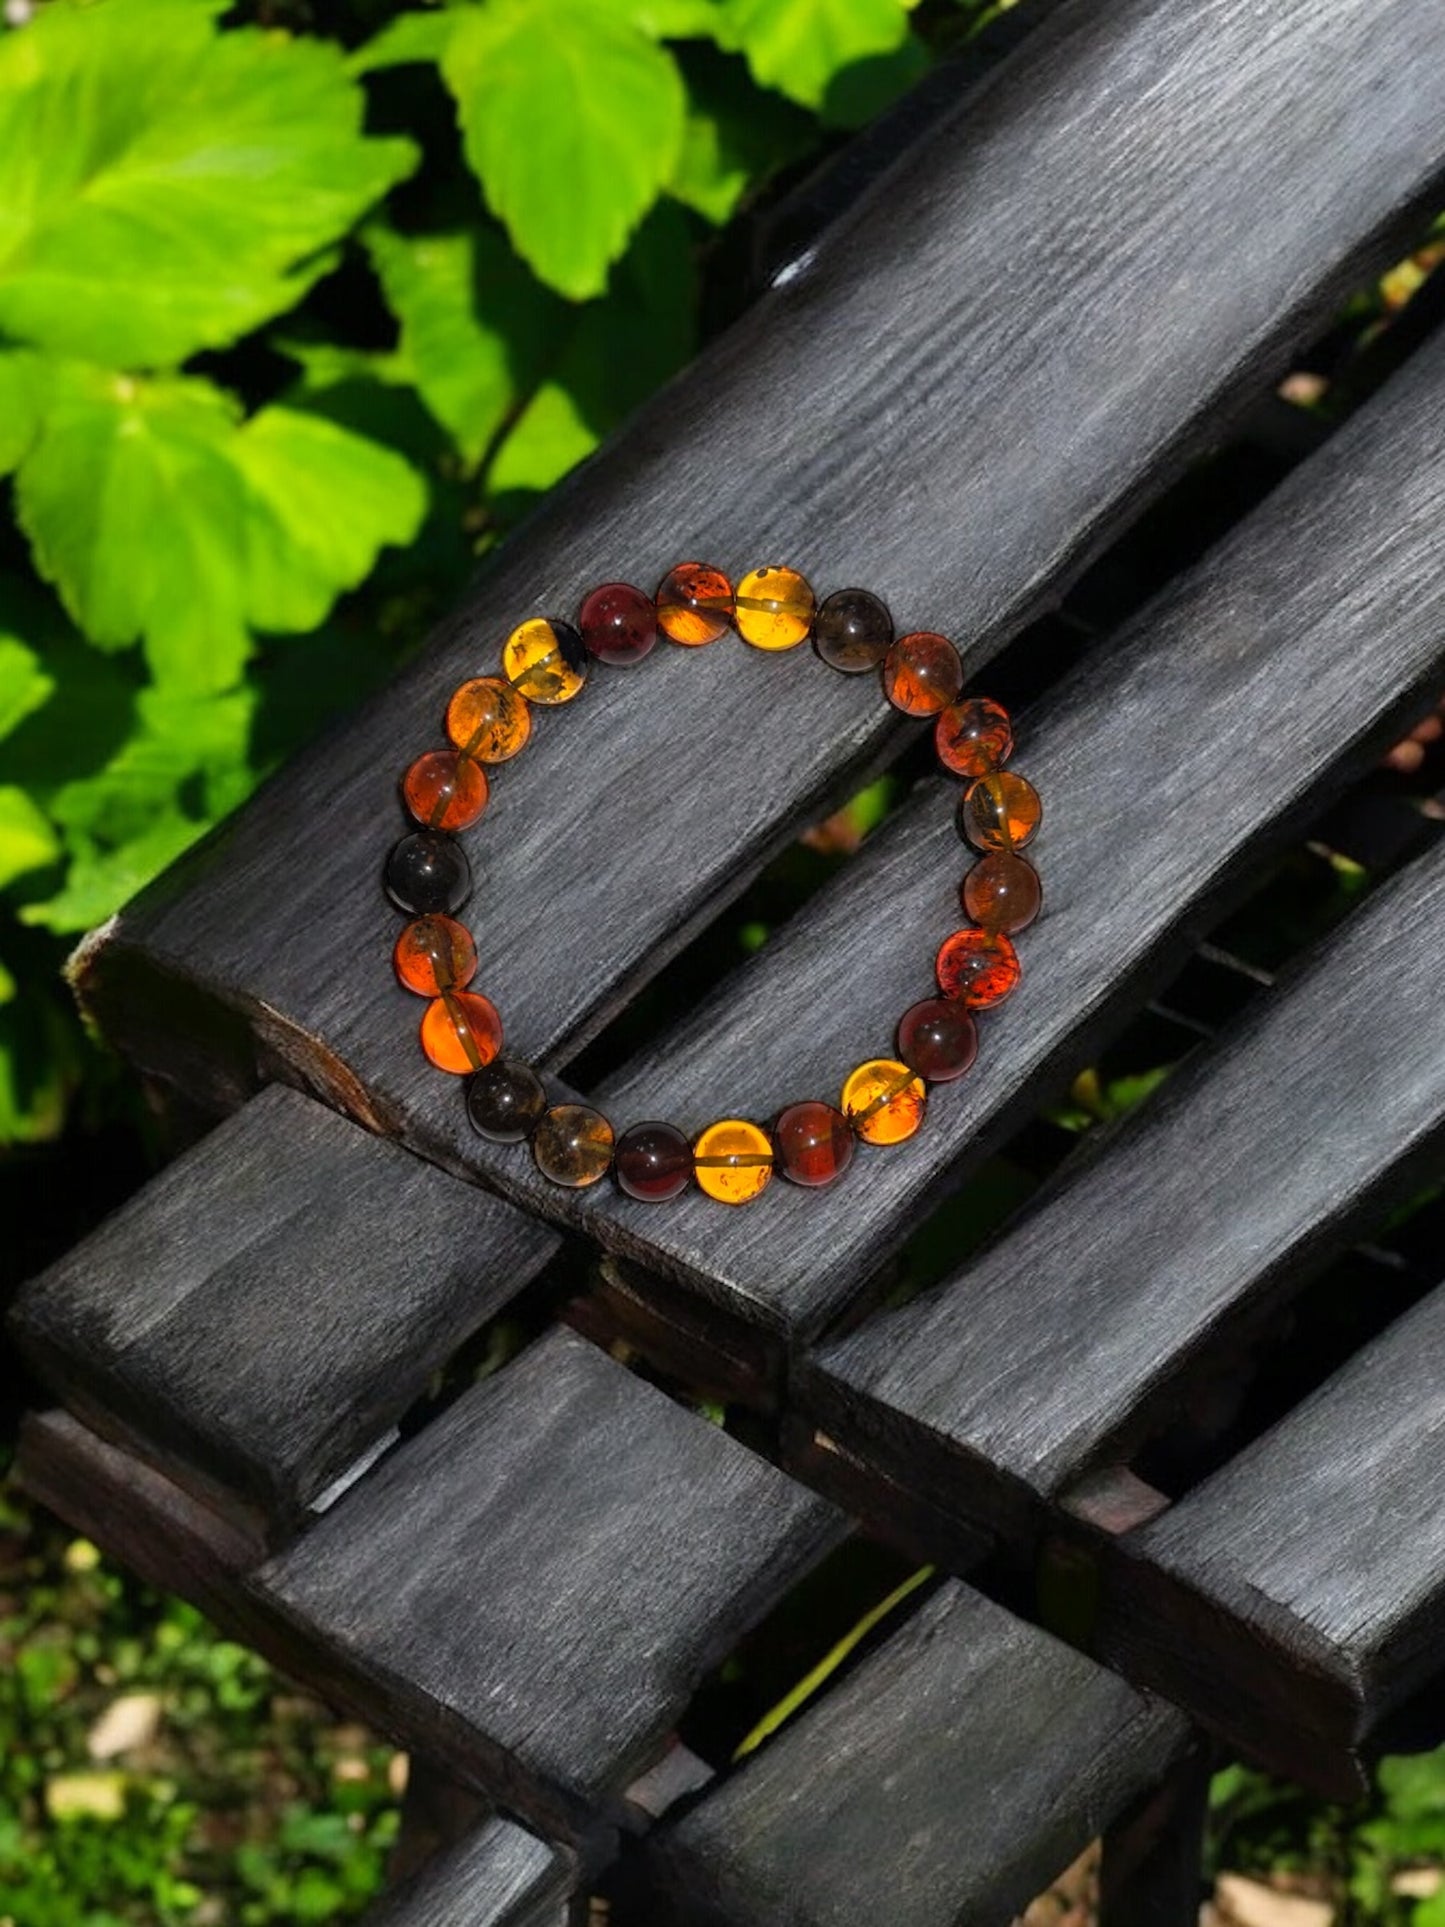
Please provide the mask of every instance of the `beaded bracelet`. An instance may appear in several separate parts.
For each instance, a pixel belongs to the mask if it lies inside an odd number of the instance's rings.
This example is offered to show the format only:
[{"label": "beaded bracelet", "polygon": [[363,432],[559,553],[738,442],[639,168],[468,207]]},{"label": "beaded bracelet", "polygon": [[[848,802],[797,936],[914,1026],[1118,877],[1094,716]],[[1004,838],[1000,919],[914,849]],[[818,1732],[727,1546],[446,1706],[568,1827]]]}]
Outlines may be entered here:
[{"label": "beaded bracelet", "polygon": [[[713,1199],[738,1206],[760,1196],[777,1168],[802,1187],[831,1185],[850,1165],[857,1140],[887,1146],[910,1138],[923,1124],[927,1084],[953,1081],[968,1069],[977,1054],[975,1011],[1000,1003],[1019,982],[1020,963],[1011,937],[1034,921],[1043,900],[1038,874],[1020,854],[1041,823],[1040,797],[1024,778],[1002,768],[1014,747],[1009,715],[989,698],[961,699],[962,663],[951,640],[926,630],[898,637],[885,604],[865,589],[840,589],[819,606],[806,579],[788,567],[756,568],[736,586],[716,568],[690,561],[671,570],[652,599],[628,583],[605,583],[584,597],[576,626],[556,618],[529,618],[502,646],[501,675],[471,678],[453,692],[445,712],[449,747],[428,750],[409,766],[400,784],[406,808],[419,827],[395,845],[384,868],[385,892],[410,919],[393,949],[394,970],[403,987],[429,999],[420,1027],[421,1049],[440,1070],[465,1076],[467,1113],[479,1134],[495,1142],[529,1141],[538,1170],[558,1185],[583,1188],[612,1172],[624,1194],[653,1203],[677,1197],[693,1179]],[[468,987],[478,967],[474,938],[454,917],[471,893],[470,865],[454,834],[478,820],[489,798],[487,769],[517,756],[531,736],[531,705],[564,705],[583,690],[592,660],[622,668],[642,661],[662,635],[687,648],[713,643],[731,628],[761,651],[788,650],[810,639],[823,662],[846,675],[880,669],[887,701],[910,717],[935,717],[935,744],[943,768],[968,780],[957,807],[958,832],[981,854],[962,881],[960,896],[969,924],[946,937],[935,958],[939,992],[906,1010],[896,1029],[897,1058],[870,1058],[846,1077],[839,1107],[816,1099],[790,1104],[768,1128],[735,1116],[709,1124],[692,1140],[673,1124],[643,1121],[616,1137],[611,1123],[590,1105],[550,1104],[533,1067],[502,1052],[502,1023],[491,1000]]]}]

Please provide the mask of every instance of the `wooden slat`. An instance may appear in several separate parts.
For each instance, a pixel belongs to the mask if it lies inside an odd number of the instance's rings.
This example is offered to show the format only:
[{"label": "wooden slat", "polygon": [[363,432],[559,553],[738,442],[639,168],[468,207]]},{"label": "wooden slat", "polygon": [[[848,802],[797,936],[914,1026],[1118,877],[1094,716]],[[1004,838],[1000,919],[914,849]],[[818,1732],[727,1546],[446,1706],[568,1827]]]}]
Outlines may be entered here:
[{"label": "wooden slat", "polygon": [[503,1203],[380,1141],[310,1098],[273,1086],[166,1169],[99,1229],[25,1289],[12,1316],[15,1334],[52,1387],[100,1429],[130,1439],[186,1482],[208,1481],[260,1509],[279,1532],[385,1434],[456,1346],[535,1275],[556,1247],[557,1235]]},{"label": "wooden slat", "polygon": [[503,1819],[493,1818],[453,1846],[441,1850],[421,1871],[394,1889],[364,1915],[362,1927],[563,1927],[575,1869],[570,1855]]},{"label": "wooden slat", "polygon": [[678,1822],[665,1824],[648,1844],[668,1900],[662,1916],[690,1927],[935,1927],[1004,1927],[1125,1805],[1159,1777],[1188,1744],[1184,1719],[957,1582],[950,1582],[865,1663]]},{"label": "wooden slat", "polygon": [[1367,1783],[1360,1756],[1373,1730],[1445,1664],[1445,1512],[1440,1503],[1440,1475],[1445,1456],[1445,1400],[1439,1367],[1445,1344],[1444,1287],[1395,1324],[1293,1413],[1162,1517],[1122,1541],[1100,1631],[1103,1650],[1138,1679],[1163,1685],[1237,1745],[1345,1798]]},{"label": "wooden slat", "polygon": [[679,1406],[573,1334],[557,1331],[460,1399],[257,1575],[255,1597],[295,1629],[317,1678],[336,1695],[545,1830],[577,1834],[620,1805],[628,1781],[660,1754],[669,1728],[702,1678],[771,1601],[845,1532],[842,1516],[706,1421]]}]

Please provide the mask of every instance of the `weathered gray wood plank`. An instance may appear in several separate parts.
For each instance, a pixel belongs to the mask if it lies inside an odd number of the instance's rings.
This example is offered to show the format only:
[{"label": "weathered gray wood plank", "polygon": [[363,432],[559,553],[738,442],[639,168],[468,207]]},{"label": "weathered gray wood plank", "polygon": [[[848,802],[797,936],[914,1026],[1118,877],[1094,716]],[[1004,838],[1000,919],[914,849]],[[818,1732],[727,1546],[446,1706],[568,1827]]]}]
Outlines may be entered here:
[{"label": "weathered gray wood plank", "polygon": [[557,1927],[565,1918],[565,1902],[575,1876],[575,1863],[566,1850],[546,1843],[511,1822],[495,1817],[455,1844],[442,1850],[419,1872],[389,1892],[364,1915],[363,1927]]}]

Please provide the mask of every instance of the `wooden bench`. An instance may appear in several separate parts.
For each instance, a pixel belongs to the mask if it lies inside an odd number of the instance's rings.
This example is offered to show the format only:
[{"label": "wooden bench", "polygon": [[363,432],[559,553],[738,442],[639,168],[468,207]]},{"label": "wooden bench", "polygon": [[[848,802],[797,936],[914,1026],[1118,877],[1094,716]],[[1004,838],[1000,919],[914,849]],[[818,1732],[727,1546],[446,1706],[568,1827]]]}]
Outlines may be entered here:
[{"label": "wooden bench", "polygon": [[[1445,864],[1426,818],[1387,838],[1394,878],[1240,1015],[1122,1127],[1085,1146],[1005,1232],[907,1305],[876,1314],[898,1249],[1189,964],[1202,939],[1445,684],[1445,342],[1402,328],[1397,374],[1215,547],[1059,678],[1033,619],[1269,387],[1342,294],[1388,261],[1445,184],[1445,47],[1430,0],[1070,2],[982,82],[934,78],[919,135],[850,208],[780,261],[772,291],[541,509],[407,674],[84,945],[74,975],[84,1003],[143,1070],[225,1120],[22,1296],[14,1329],[66,1408],[28,1422],[21,1473],[62,1514],[476,1796],[467,1823],[377,1918],[538,1927],[610,1866],[638,1920],[835,1927],[886,1916],[899,1927],[999,1926],[1101,1829],[1111,1920],[1179,1924],[1194,1917],[1204,1730],[1337,1793],[1387,1733],[1425,1730],[1445,1599],[1445,1547],[1431,1476],[1443,1412],[1424,1348],[1442,1313],[1429,1298],[1237,1453],[1229,1423],[1312,1281],[1441,1169],[1445,1044],[1434,986]],[[734,568],[781,556],[826,589],[865,581],[909,624],[955,634],[979,687],[990,656],[1026,698],[1017,757],[1045,794],[1045,915],[968,1079],[936,1093],[924,1132],[816,1196],[776,1184],[747,1212],[548,1188],[522,1153],[482,1144],[416,1048],[376,869],[395,831],[397,744],[431,740],[442,694],[487,663],[518,610],[568,605],[596,578],[655,578],[694,550]],[[860,681],[723,644],[602,676],[499,777],[480,850],[486,968],[515,1048],[561,1084],[580,1054],[791,837],[912,739]],[[928,983],[932,933],[951,927],[959,861],[947,784],[927,777],[846,867],[668,1034],[639,1029],[598,1086],[609,1113],[702,1123],[705,1103],[768,1115],[801,1091],[829,1092]],[[740,1769],[715,1775],[676,1736],[689,1702],[740,1638],[860,1521],[954,1574]],[[502,1312],[530,1343],[476,1380],[485,1327]],[[590,1342],[621,1338],[655,1364],[674,1397]],[[698,1405],[722,1396],[742,1415],[724,1431]]]}]

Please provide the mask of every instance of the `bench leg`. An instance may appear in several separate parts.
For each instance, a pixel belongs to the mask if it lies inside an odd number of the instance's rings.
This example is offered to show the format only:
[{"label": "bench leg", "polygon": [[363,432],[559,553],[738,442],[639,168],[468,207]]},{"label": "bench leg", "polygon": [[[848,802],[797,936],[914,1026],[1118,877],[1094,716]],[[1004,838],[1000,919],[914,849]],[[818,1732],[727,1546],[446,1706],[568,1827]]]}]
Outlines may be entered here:
[{"label": "bench leg", "polygon": [[1099,1927],[1197,1927],[1201,1902],[1203,1839],[1213,1761],[1210,1747],[1201,1743],[1158,1785],[1126,1811],[1104,1834],[1100,1889]]}]

